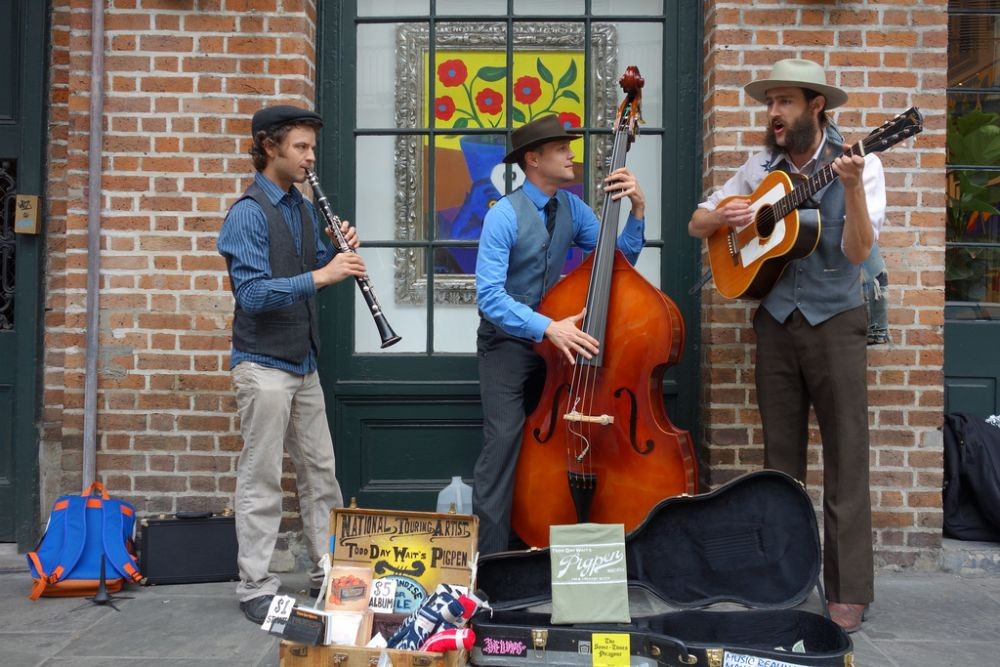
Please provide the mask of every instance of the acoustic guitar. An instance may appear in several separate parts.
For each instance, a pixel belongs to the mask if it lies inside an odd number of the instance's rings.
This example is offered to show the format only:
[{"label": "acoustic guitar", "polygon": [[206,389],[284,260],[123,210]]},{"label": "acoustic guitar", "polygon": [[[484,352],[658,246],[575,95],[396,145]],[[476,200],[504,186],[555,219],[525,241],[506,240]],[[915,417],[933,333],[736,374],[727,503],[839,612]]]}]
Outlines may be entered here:
[{"label": "acoustic guitar", "polygon": [[[788,174],[778,170],[770,172],[752,194],[727,197],[718,204],[718,209],[733,199],[747,199],[754,216],[752,221],[742,228],[720,227],[707,239],[709,260],[717,289],[725,298],[762,298],[770,291],[789,262],[809,255],[817,247],[822,229],[818,210],[809,210],[807,215],[800,215],[799,207],[838,177],[829,163],[809,178],[800,180],[794,185]],[[923,117],[915,106],[888,121],[846,151],[845,155],[864,155],[882,151],[922,131]]]}]

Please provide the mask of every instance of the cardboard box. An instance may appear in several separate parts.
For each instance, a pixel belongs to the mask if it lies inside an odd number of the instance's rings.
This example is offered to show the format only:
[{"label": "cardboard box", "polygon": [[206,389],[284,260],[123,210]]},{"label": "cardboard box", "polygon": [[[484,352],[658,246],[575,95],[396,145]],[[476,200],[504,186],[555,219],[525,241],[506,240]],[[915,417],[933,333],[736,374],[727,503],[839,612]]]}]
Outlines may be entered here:
[{"label": "cardboard box", "polygon": [[463,651],[450,651],[443,653],[438,653],[344,646],[339,645],[325,646],[308,646],[283,640],[279,647],[279,667],[370,667],[377,664],[382,650],[387,651],[394,667],[462,667],[467,665],[467,654]]},{"label": "cardboard box", "polygon": [[361,565],[373,568],[374,578],[390,578],[397,581],[393,613],[410,614],[441,583],[472,587],[472,566],[478,538],[478,517],[470,515],[349,508],[338,508],[331,511],[330,529],[333,548],[331,560],[334,565]]}]

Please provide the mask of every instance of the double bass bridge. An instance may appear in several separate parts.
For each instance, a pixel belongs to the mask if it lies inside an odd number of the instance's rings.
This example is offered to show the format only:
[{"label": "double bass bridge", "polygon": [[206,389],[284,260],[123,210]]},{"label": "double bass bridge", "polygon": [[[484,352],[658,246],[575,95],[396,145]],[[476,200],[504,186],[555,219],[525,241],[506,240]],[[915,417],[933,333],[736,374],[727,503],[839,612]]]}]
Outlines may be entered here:
[{"label": "double bass bridge", "polygon": [[585,415],[575,410],[563,415],[564,421],[572,422],[596,424],[606,426],[614,423],[614,416],[605,414],[599,415]]}]

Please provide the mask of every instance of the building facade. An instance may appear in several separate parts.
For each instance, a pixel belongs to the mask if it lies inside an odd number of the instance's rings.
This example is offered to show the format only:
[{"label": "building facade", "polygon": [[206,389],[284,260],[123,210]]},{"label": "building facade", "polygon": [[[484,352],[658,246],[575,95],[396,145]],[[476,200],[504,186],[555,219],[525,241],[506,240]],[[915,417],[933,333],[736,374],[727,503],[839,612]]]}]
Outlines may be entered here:
[{"label": "building facade", "polygon": [[[701,272],[702,246],[685,232],[690,212],[707,191],[723,183],[761,143],[764,112],[741,88],[783,57],[816,59],[851,98],[834,120],[852,141],[909,107],[918,106],[926,119],[923,134],[884,153],[889,215],[881,240],[889,271],[892,344],[869,348],[872,495],[877,559],[881,566],[936,568],[941,539],[942,415],[945,408],[945,144],[947,108],[948,14],[944,0],[831,3],[810,1],[490,0],[474,3],[441,0],[107,0],[103,5],[103,106],[93,114],[92,2],[53,0],[48,9],[20,0],[9,11],[35,30],[19,46],[23,115],[36,97],[44,126],[23,128],[17,178],[42,197],[40,234],[17,234],[16,341],[0,337],[0,354],[18,362],[7,380],[12,429],[4,444],[14,462],[8,540],[27,547],[56,495],[80,489],[88,438],[95,442],[97,476],[144,515],[230,507],[241,443],[228,367],[233,296],[215,241],[226,210],[250,181],[249,118],[259,107],[282,102],[314,107],[326,118],[317,170],[335,208],[358,226],[374,286],[403,344],[382,351],[354,284],[337,286],[321,297],[324,346],[321,367],[344,491],[365,506],[432,509],[434,495],[454,475],[469,476],[481,442],[474,341],[476,314],[468,274],[476,240],[459,222],[476,220],[472,193],[515,177],[477,164],[465,143],[503,145],[509,122],[547,107],[583,129],[580,191],[593,202],[587,179],[599,174],[624,66],[636,63],[644,75],[644,126],[629,158],[651,204],[641,272],[676,301],[688,322],[684,358],[667,372],[664,392],[672,421],[691,431],[698,448],[705,488],[761,466],[764,453],[753,387],[752,302],[723,300],[710,286],[688,295]],[[294,478],[289,468],[281,554],[290,568],[298,549]],[[820,486],[818,443],[811,455],[809,489]],[[467,77],[440,74],[439,64],[461,61]],[[96,159],[91,141],[96,123],[104,130]],[[512,63],[513,76],[495,72],[496,63]],[[94,164],[99,165],[100,189],[92,190]]]}]

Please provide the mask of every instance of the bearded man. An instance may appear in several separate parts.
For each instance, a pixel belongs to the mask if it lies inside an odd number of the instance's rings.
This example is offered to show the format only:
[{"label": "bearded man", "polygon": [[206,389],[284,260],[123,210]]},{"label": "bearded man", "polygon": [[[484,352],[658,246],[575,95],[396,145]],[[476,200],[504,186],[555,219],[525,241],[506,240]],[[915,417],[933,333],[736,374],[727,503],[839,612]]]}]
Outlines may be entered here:
[{"label": "bearded man", "polygon": [[790,262],[753,317],[756,340],[756,386],[765,446],[765,467],[781,470],[804,482],[806,478],[809,410],[813,406],[822,439],[824,543],[823,575],[831,618],[850,633],[858,629],[873,598],[874,576],[869,485],[869,441],[867,395],[867,315],[862,294],[860,264],[867,259],[884,219],[886,204],[883,168],[877,156],[845,156],[847,146],[825,112],[847,102],[847,93],[827,84],[824,69],[809,60],[789,59],[776,62],[769,78],[751,82],[744,89],[749,96],[767,106],[765,150],[752,156],[723,187],[698,206],[689,223],[689,234],[704,239],[723,227],[742,228],[754,219],[749,200],[738,198],[716,208],[728,196],[752,193],[771,170],[808,177],[830,164],[839,178],[813,196],[813,206],[819,209],[822,226],[818,246],[809,256]]}]

